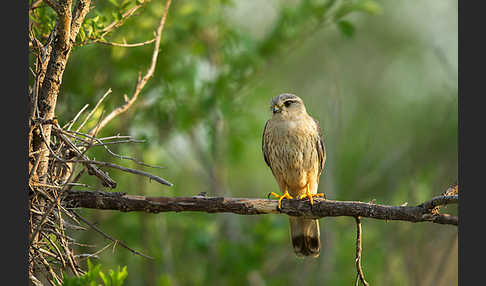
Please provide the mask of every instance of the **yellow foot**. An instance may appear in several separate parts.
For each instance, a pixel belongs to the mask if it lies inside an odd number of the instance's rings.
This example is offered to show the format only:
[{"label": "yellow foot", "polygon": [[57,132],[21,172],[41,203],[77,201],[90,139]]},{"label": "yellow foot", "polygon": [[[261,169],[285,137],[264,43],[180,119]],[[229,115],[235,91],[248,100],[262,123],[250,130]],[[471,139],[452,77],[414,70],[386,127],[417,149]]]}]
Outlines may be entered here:
[{"label": "yellow foot", "polygon": [[309,190],[309,185],[307,185],[306,193],[300,196],[299,199],[302,199],[306,197],[309,198],[310,204],[313,205],[313,197],[323,197],[325,198],[324,194],[322,193],[311,194]]},{"label": "yellow foot", "polygon": [[286,190],[284,194],[281,196],[273,192],[270,193],[269,196],[271,195],[277,198],[279,198],[278,203],[278,208],[280,211],[281,207],[281,203],[282,199],[286,198],[287,199],[293,199],[293,197],[289,195],[288,191]]}]

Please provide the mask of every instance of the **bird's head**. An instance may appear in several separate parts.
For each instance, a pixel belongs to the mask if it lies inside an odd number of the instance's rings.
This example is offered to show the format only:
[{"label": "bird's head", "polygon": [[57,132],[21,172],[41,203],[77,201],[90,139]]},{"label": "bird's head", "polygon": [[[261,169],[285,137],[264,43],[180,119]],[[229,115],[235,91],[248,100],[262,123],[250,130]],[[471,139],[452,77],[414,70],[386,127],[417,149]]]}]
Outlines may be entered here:
[{"label": "bird's head", "polygon": [[289,117],[298,116],[302,114],[306,114],[306,109],[303,100],[299,97],[293,94],[288,93],[284,93],[276,96],[271,100],[270,107],[273,113],[273,117],[281,117],[285,118]]}]

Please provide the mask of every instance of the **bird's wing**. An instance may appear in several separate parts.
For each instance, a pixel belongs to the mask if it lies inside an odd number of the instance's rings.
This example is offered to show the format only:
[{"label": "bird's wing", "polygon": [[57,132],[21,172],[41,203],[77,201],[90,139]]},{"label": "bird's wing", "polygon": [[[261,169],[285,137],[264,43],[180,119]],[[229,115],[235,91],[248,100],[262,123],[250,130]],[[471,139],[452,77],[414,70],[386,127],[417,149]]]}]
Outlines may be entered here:
[{"label": "bird's wing", "polygon": [[319,175],[321,174],[324,167],[325,162],[326,158],[326,153],[324,141],[322,137],[322,131],[319,125],[317,120],[314,119],[314,121],[317,127],[318,133],[318,139],[316,143],[316,148],[318,153],[319,163]]},{"label": "bird's wing", "polygon": [[264,130],[262,137],[262,151],[264,158],[264,159],[266,163],[270,168],[271,170],[271,166],[270,163],[268,159],[267,152],[268,152],[267,147],[265,141],[265,134],[267,126],[269,121],[267,121],[265,125]]}]

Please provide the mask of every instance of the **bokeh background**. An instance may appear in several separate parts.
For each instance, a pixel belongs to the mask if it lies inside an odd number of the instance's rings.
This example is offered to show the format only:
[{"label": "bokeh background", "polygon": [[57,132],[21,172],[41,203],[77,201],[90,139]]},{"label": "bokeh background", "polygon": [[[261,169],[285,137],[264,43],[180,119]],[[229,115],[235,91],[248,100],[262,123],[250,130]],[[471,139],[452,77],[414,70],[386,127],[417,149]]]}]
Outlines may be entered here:
[{"label": "bokeh background", "polygon": [[[284,92],[295,93],[305,101],[309,113],[320,122],[327,150],[327,160],[319,188],[329,199],[369,201],[391,205],[418,204],[442,192],[457,181],[458,71],[457,0],[399,1],[255,1],[195,1],[177,0],[172,3],[164,30],[157,69],[133,108],[108,125],[100,135],[128,134],[146,142],[113,146],[112,151],[167,168],[149,169],[111,156],[99,146],[89,154],[97,159],[145,170],[169,180],[175,185],[169,188],[135,175],[109,170],[110,175],[119,183],[116,191],[151,196],[190,196],[205,192],[210,196],[251,197],[262,198],[278,187],[261,154],[261,138],[265,122],[270,117],[269,104],[271,97]],[[176,213],[153,214],[82,210],[81,214],[109,234],[155,259],[151,261],[118,247],[108,248],[98,255],[103,269],[126,265],[128,269],[127,285],[355,285],[355,221],[348,217],[320,219],[322,250],[319,259],[296,259],[291,246],[287,217],[283,215],[240,216],[232,214]],[[363,219],[363,250],[362,263],[366,279],[373,285],[457,285],[457,228],[453,226]],[[123,103],[123,95],[132,93],[139,72],[145,72],[150,62],[152,46],[125,48],[88,44],[73,51],[65,73],[57,114],[62,124],[71,119],[88,102],[92,107],[110,87],[113,91],[102,106],[106,114]],[[152,0],[108,39],[117,42],[136,42],[151,39],[166,1]],[[71,234],[82,242],[96,247],[79,247],[78,253],[95,252],[111,242],[93,231],[81,231]],[[105,16],[119,4],[134,5],[133,1],[95,1],[95,8],[87,17]],[[81,181],[97,189],[104,188],[94,179],[86,175]],[[87,123],[86,130],[95,125],[102,109]],[[450,205],[445,210],[455,214],[458,208]]]}]

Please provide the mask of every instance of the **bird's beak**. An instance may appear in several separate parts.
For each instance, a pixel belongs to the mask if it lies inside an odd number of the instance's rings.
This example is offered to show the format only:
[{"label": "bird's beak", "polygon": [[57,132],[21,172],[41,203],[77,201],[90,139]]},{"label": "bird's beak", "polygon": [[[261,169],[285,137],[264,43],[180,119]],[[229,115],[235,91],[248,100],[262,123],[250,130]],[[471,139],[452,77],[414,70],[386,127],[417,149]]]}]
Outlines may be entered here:
[{"label": "bird's beak", "polygon": [[273,114],[281,112],[281,110],[278,106],[274,105],[272,108],[272,112],[275,113]]}]

